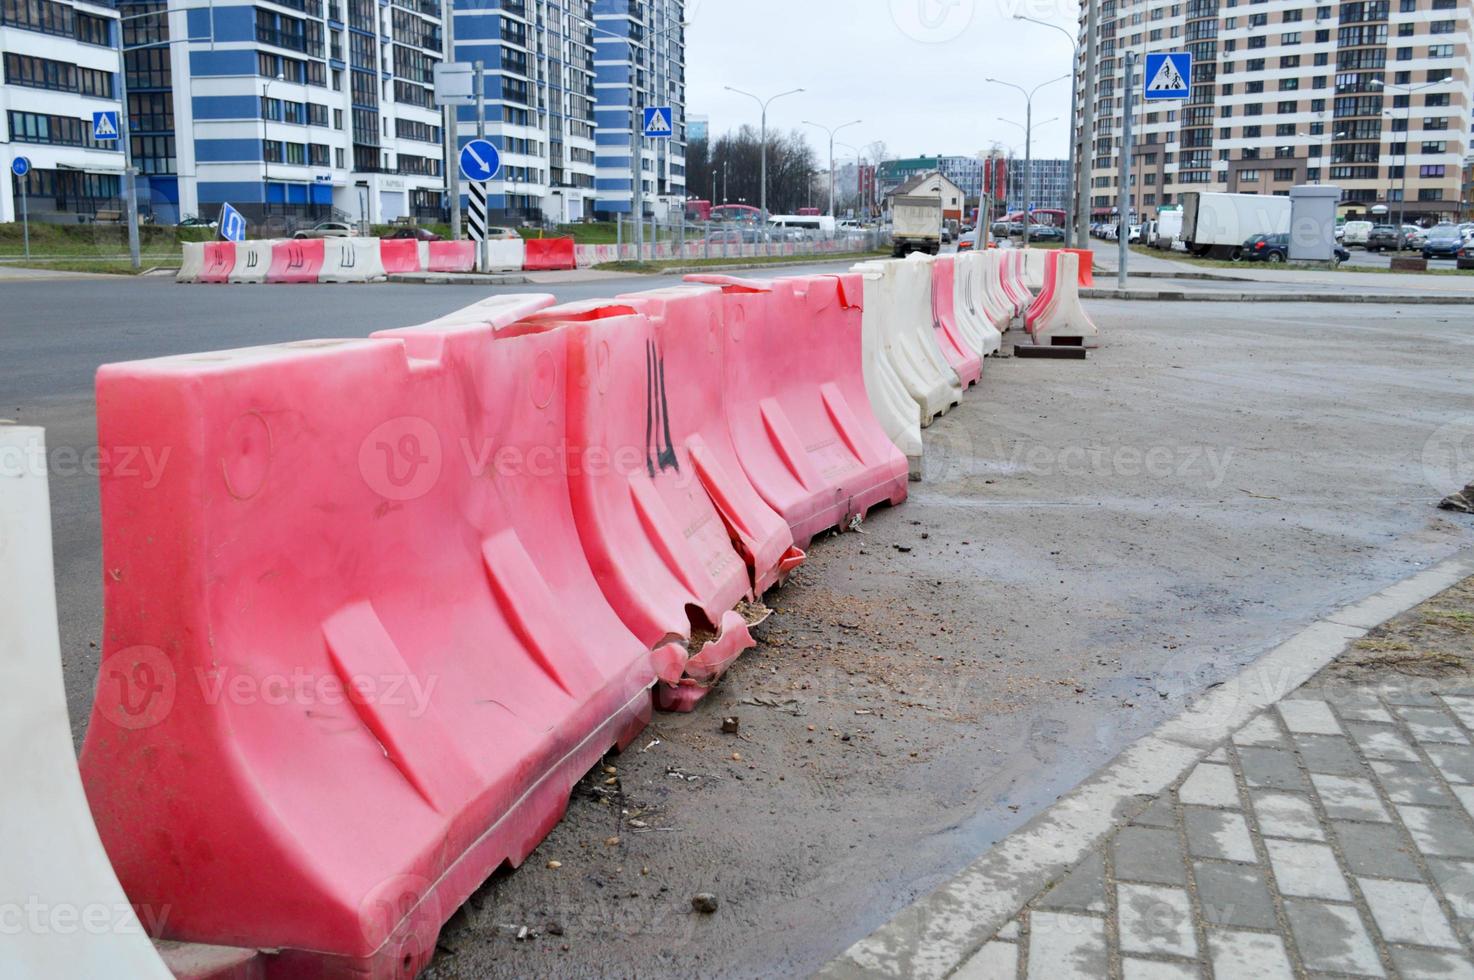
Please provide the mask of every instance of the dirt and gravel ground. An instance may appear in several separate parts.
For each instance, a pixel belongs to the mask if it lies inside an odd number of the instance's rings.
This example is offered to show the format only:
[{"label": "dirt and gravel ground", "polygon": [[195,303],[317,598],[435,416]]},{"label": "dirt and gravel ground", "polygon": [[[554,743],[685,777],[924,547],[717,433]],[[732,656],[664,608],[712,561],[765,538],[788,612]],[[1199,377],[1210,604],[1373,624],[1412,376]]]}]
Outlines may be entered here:
[{"label": "dirt and gravel ground", "polygon": [[[1463,485],[1457,463],[1474,461],[1474,327],[1464,310],[1326,307],[1091,303],[1107,341],[1086,363],[1004,359],[986,364],[983,386],[928,431],[928,474],[905,507],[873,513],[860,532],[821,539],[789,585],[767,597],[774,614],[756,631],[759,641],[694,715],[659,715],[644,737],[578,785],[566,818],[520,870],[497,876],[449,923],[430,976],[442,980],[496,976],[764,976],[806,974],[942,880],[1206,688],[1325,612],[1474,544],[1474,518],[1435,510],[1439,497]],[[716,896],[714,914],[692,911],[696,893]],[[720,731],[728,716],[741,719],[736,735]]]}]

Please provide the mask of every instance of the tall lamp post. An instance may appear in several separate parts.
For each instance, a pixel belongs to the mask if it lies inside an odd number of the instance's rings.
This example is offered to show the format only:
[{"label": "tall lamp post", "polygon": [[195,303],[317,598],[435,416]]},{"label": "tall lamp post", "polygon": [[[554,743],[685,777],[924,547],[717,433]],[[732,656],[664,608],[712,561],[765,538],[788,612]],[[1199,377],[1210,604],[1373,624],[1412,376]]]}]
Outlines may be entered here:
[{"label": "tall lamp post", "polygon": [[862,178],[861,174],[864,164],[864,157],[862,151],[856,147],[842,142],[837,142],[835,145],[854,153],[856,161],[856,190],[857,210],[863,220],[865,216],[865,203],[863,197]]},{"label": "tall lamp post", "polygon": [[754,99],[761,108],[760,151],[760,185],[759,208],[762,227],[759,232],[766,231],[769,216],[767,205],[767,152],[766,127],[767,111],[770,104],[780,98],[804,92],[803,87],[779,93],[764,100],[760,96],[729,86],[723,86],[728,91]]},{"label": "tall lamp post", "polygon": [[[1031,160],[1032,119],[1030,114],[1026,117],[1027,125],[1001,117],[997,117],[998,121],[1014,126],[1022,130],[1025,135],[1025,166],[1022,184],[1023,196],[1022,208],[1024,215],[1024,247],[1028,247],[1031,221],[1033,190]],[[1058,120],[1057,116],[1039,123],[1040,127]]]},{"label": "tall lamp post", "polygon": [[[1025,128],[1026,138],[1025,175],[1024,179],[1026,198],[1032,187],[1031,177],[1032,173],[1031,141],[1032,115],[1032,99],[1039,90],[1048,85],[1064,79],[1073,78],[1073,73],[1054,78],[1037,85],[1031,90],[1012,83],[993,78],[986,78],[987,82],[1012,88],[1022,93],[1026,100],[1026,123]],[[1025,214],[1023,244],[1027,249],[1029,242],[1029,223],[1030,201],[1025,200]]]},{"label": "tall lamp post", "polygon": [[1076,123],[1078,108],[1078,86],[1075,82],[1074,71],[1079,61],[1079,41],[1069,30],[1057,24],[1020,14],[1015,14],[1013,19],[1024,21],[1051,28],[1063,34],[1070,43],[1072,52],[1071,101],[1069,114],[1070,140],[1068,165],[1071,178],[1071,191],[1066,212],[1064,247],[1071,247],[1082,188],[1086,182],[1083,178],[1081,154],[1077,152]]},{"label": "tall lamp post", "polygon": [[831,128],[818,123],[805,120],[802,124],[821,129],[827,133],[829,141],[829,217],[835,217],[835,189],[834,156],[835,134],[845,128],[861,124],[863,120],[858,119]]},{"label": "tall lamp post", "polygon": [[[1408,104],[1403,107],[1402,154],[1401,180],[1399,194],[1398,225],[1400,234],[1405,221],[1408,157],[1408,144],[1411,109],[1411,97],[1414,93],[1444,84],[1450,79],[1446,77],[1435,81],[1429,81],[1417,86],[1384,83],[1379,79],[1373,79],[1368,84],[1379,89],[1396,91],[1406,95]],[[1391,110],[1387,110],[1384,114],[1391,115]]]},{"label": "tall lamp post", "polygon": [[[266,79],[263,84],[262,126],[263,140],[262,156],[263,168],[263,203],[264,213],[269,214],[269,160],[265,148],[265,144],[269,143],[269,120],[266,103],[270,101],[270,89],[273,82],[285,81],[284,74],[278,73],[275,77]],[[286,190],[284,185],[284,205],[287,198]],[[283,215],[287,213],[284,206]]]}]

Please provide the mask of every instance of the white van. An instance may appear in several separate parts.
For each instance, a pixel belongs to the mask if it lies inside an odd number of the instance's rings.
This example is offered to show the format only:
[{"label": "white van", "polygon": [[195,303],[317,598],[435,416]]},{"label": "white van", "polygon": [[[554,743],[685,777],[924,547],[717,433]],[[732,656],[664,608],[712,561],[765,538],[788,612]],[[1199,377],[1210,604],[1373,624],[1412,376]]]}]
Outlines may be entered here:
[{"label": "white van", "polygon": [[1371,221],[1360,220],[1358,221],[1348,221],[1343,224],[1343,230],[1342,243],[1348,248],[1353,245],[1359,245],[1365,248],[1374,225]]}]

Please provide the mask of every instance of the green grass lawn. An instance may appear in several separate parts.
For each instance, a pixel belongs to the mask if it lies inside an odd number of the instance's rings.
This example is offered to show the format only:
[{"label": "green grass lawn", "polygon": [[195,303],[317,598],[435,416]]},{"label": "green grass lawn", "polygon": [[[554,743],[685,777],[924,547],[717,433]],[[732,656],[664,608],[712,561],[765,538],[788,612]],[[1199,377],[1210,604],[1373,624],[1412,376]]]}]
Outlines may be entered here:
[{"label": "green grass lawn", "polygon": [[[1142,245],[1130,245],[1130,251],[1145,256],[1179,262],[1208,269],[1225,269],[1243,272],[1251,270],[1285,271],[1303,271],[1307,269],[1353,273],[1394,274],[1393,270],[1389,268],[1357,266],[1346,264],[1333,267],[1320,263],[1298,263],[1288,262],[1278,263],[1237,261],[1202,258],[1178,252],[1158,250]],[[1424,273],[1406,273],[1399,270],[1395,274],[1469,275],[1473,270],[1461,270],[1454,268],[1430,268]]]},{"label": "green grass lawn", "polygon": [[127,258],[118,259],[96,258],[36,259],[5,263],[7,267],[76,272],[127,275],[143,274],[155,269],[166,269],[177,270],[180,264],[180,256],[143,256],[140,269],[135,270]]},{"label": "green grass lawn", "polygon": [[[32,222],[30,226],[30,251],[33,256],[98,257],[126,256],[128,252],[128,235],[126,225],[73,224],[69,225]],[[208,228],[182,228],[142,225],[140,229],[140,252],[147,254],[181,255],[181,242],[213,240],[215,231]],[[16,257],[24,255],[23,226],[18,222],[0,223],[0,257]]]}]

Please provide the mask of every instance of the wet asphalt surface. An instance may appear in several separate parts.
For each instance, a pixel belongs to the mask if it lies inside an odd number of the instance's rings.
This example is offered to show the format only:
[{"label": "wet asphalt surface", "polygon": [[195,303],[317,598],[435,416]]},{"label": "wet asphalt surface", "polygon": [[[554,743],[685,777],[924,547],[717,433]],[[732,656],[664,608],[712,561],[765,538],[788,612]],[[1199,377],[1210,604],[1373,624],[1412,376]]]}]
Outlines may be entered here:
[{"label": "wet asphalt surface", "polygon": [[[1105,343],[1084,362],[1004,359],[986,362],[983,385],[927,431],[927,475],[904,507],[872,513],[860,532],[815,541],[808,564],[767,602],[774,610],[751,650],[695,714],[658,716],[645,736],[576,789],[567,816],[520,870],[498,874],[447,925],[431,977],[807,974],[1030,817],[1203,690],[1325,612],[1474,544],[1474,520],[1434,510],[1438,498],[1462,484],[1450,461],[1474,462],[1474,321],[1467,309],[1098,302],[1089,304]],[[0,391],[0,416],[49,427],[61,630],[75,734],[84,728],[101,627],[96,478],[55,453],[93,445],[90,374],[103,361],[320,336],[349,336],[435,317],[485,294],[476,287],[181,287],[151,282],[5,285],[3,341],[11,365]],[[600,283],[555,291],[565,300],[634,289],[634,284]],[[718,896],[714,915],[690,911],[694,892]],[[719,731],[724,715],[740,717],[738,735]]]}]

